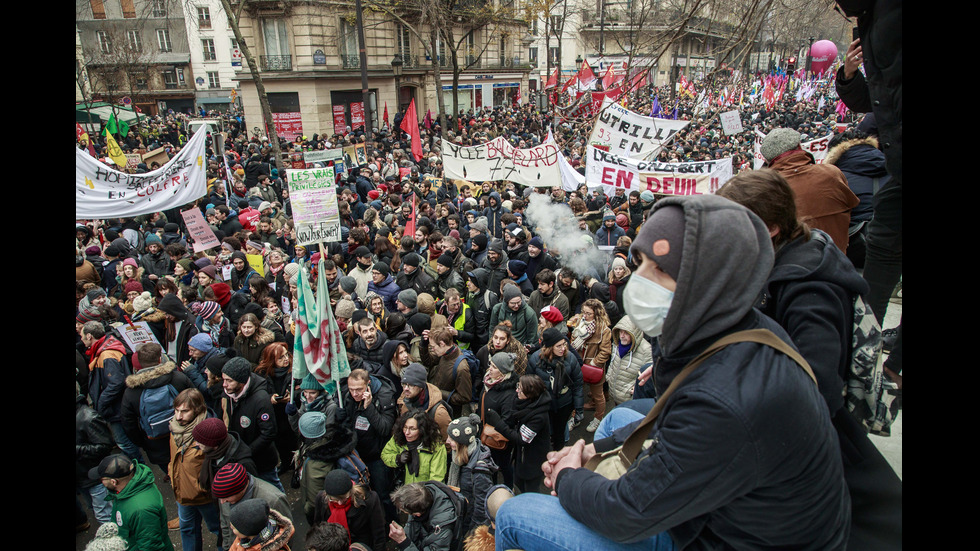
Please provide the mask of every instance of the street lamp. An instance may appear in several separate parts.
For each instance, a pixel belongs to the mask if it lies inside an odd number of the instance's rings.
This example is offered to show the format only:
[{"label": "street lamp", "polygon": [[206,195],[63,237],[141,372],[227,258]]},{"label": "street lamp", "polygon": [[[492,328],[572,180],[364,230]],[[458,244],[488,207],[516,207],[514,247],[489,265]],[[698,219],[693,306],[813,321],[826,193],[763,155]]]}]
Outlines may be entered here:
[{"label": "street lamp", "polygon": [[395,79],[396,103],[397,108],[400,112],[401,108],[400,97],[400,76],[401,78],[404,63],[402,59],[401,55],[396,55],[394,59],[391,62],[393,72]]}]

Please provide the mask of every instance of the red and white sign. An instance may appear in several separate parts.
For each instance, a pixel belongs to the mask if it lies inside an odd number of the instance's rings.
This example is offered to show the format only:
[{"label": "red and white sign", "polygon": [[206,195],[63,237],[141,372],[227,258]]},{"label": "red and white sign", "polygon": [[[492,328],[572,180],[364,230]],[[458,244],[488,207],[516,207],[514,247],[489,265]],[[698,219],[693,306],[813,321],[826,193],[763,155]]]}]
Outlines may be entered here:
[{"label": "red and white sign", "polygon": [[279,136],[291,141],[302,136],[303,132],[301,112],[292,112],[290,113],[272,113],[272,116],[276,131]]},{"label": "red and white sign", "polygon": [[351,111],[352,129],[358,128],[359,126],[363,126],[365,122],[364,117],[364,106],[363,102],[359,102],[355,103],[351,103],[350,106]]},{"label": "red and white sign", "polygon": [[343,134],[345,131],[347,126],[346,121],[345,107],[342,105],[332,105],[333,112],[334,128],[334,133],[339,134]]}]

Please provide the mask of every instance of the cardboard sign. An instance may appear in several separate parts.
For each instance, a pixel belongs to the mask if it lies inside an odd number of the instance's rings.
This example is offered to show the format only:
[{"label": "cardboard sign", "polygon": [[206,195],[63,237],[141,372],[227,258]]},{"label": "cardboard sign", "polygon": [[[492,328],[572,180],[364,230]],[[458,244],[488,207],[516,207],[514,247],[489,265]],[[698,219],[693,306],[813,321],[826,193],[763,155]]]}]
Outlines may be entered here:
[{"label": "cardboard sign", "polygon": [[336,194],[335,175],[332,167],[314,169],[290,170],[287,174],[290,198],[298,245],[306,245],[322,242],[339,241],[341,238],[339,212]]},{"label": "cardboard sign", "polygon": [[180,212],[188,231],[188,239],[191,243],[193,251],[197,252],[220,246],[220,242],[215,235],[198,208],[191,208]]},{"label": "cardboard sign", "polygon": [[743,132],[740,116],[738,110],[733,110],[728,112],[722,113],[719,116],[723,130],[727,136]]},{"label": "cardboard sign", "polygon": [[[118,327],[119,333],[129,348],[135,352],[138,346],[148,343],[153,343],[160,344],[155,337],[147,322],[143,321],[136,321],[133,325],[125,324]],[[163,347],[165,351],[167,347]]]},{"label": "cardboard sign", "polygon": [[250,267],[254,269],[259,275],[264,277],[264,259],[262,255],[251,255],[247,254],[246,258]]}]

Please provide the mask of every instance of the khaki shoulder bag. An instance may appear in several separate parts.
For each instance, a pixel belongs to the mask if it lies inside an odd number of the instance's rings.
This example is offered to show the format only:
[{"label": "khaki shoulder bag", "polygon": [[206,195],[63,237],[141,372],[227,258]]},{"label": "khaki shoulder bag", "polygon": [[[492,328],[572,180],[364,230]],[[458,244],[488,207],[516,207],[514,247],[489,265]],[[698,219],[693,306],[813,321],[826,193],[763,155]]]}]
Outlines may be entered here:
[{"label": "khaki shoulder bag", "polygon": [[616,479],[624,475],[642,450],[650,447],[652,440],[647,438],[654,423],[673,392],[693,370],[710,357],[728,345],[740,342],[755,342],[769,346],[785,354],[801,366],[816,384],[816,379],[808,363],[792,348],[767,329],[754,329],[733,333],[717,341],[693,360],[678,374],[641,423],[630,435],[622,446],[601,454],[596,454],[586,463],[585,467],[610,479]]}]

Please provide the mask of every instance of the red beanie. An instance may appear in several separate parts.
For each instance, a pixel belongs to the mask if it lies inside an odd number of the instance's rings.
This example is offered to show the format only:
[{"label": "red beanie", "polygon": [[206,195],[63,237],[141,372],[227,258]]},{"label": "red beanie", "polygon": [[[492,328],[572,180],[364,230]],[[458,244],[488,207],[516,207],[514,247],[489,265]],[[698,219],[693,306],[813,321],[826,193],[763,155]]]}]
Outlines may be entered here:
[{"label": "red beanie", "polygon": [[211,288],[214,292],[216,300],[222,307],[226,306],[230,302],[231,294],[230,286],[225,283],[218,282],[211,285]]}]

